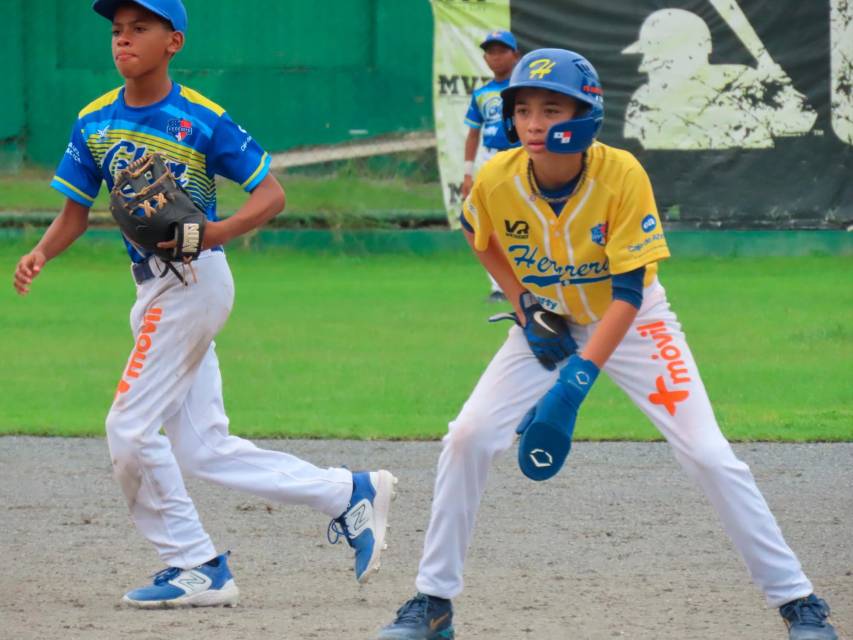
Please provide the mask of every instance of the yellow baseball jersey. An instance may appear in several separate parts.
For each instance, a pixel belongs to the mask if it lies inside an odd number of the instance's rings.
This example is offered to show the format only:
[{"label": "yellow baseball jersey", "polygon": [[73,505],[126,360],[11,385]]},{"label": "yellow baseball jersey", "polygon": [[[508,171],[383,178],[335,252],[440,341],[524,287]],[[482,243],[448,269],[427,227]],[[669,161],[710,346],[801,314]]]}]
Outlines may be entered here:
[{"label": "yellow baseball jersey", "polygon": [[571,318],[575,323],[586,324],[600,320],[612,300],[611,276],[646,266],[645,286],[656,277],[657,262],[670,256],[649,179],[638,160],[631,153],[596,142],[588,149],[585,174],[558,217],[547,202],[533,195],[528,178],[528,153],[522,148],[501,152],[484,165],[463,207],[464,219],[473,230],[476,250],[485,251],[493,234],[503,249],[519,281],[536,296],[546,309]]}]

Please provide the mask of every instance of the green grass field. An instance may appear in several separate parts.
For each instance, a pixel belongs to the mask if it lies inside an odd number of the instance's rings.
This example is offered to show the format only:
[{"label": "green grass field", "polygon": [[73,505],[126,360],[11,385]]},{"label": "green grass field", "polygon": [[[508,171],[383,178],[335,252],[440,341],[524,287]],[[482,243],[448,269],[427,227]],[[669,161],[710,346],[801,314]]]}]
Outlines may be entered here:
[{"label": "green grass field", "polygon": [[[233,432],[256,437],[435,438],[442,435],[507,331],[508,324],[488,325],[485,320],[496,308],[485,303],[486,277],[468,253],[366,256],[311,254],[272,249],[261,252],[231,250],[230,260],[237,284],[236,308],[217,342]],[[851,326],[853,258],[847,257],[674,259],[662,267],[662,280],[686,330],[723,429],[730,438],[740,440],[853,440],[853,330]],[[0,434],[102,435],[103,421],[131,344],[127,320],[134,290],[118,238],[112,243],[83,242],[47,266],[27,298],[16,297],[9,283],[18,255],[35,242],[33,238],[0,241],[0,270],[7,282],[0,291]],[[583,408],[576,432],[579,439],[657,439],[658,434],[615,386],[603,378]]]},{"label": "green grass field", "polygon": [[[288,201],[287,211],[277,218],[277,224],[287,224],[308,214],[312,219],[323,218],[331,225],[352,223],[354,219],[364,221],[365,215],[381,219],[391,214],[437,212],[442,218],[444,207],[439,183],[406,180],[400,177],[370,178],[347,175],[277,175],[285,189]],[[3,210],[21,213],[40,212],[58,212],[65,198],[49,186],[52,174],[41,171],[31,170],[20,175],[0,177],[0,202]],[[234,183],[222,180],[217,182],[218,205],[220,214],[229,215],[245,202],[246,194]],[[103,186],[92,210],[108,214],[108,192]]]}]

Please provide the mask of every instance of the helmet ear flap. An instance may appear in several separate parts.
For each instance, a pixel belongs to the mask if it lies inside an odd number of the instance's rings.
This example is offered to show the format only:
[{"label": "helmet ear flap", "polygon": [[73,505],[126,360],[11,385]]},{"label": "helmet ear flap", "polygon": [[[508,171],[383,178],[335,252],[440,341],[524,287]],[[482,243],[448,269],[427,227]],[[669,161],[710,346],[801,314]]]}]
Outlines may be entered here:
[{"label": "helmet ear flap", "polygon": [[519,137],[514,122],[514,118],[511,116],[504,118],[503,123],[504,128],[507,139],[511,144],[515,144],[519,141]]},{"label": "helmet ear flap", "polygon": [[518,133],[514,121],[514,102],[515,92],[504,90],[502,93],[502,103],[503,125],[507,139],[512,145],[519,141]]}]

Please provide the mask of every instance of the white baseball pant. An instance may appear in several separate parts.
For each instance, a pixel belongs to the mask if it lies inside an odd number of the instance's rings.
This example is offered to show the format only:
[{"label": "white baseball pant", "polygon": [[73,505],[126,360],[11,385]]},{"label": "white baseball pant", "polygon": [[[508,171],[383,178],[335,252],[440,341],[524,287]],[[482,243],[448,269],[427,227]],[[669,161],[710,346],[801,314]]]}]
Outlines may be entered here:
[{"label": "white baseball pant", "polygon": [[[697,482],[713,506],[746,565],[754,583],[762,590],[769,605],[775,607],[811,593],[813,589],[758,489],[748,466],[737,458],[719,428],[697,368],[677,318],[670,309],[663,287],[656,281],[644,290],[644,300],[635,322],[604,367],[606,373],[650,419],[668,441],[680,466]],[[545,371],[532,354],[521,329],[513,325],[505,342],[488,366],[456,419],[449,426],[438,463],[430,522],[415,587],[422,593],[452,599],[462,591],[464,562],[487,477],[495,457],[512,446],[516,427],[524,414],[555,383],[559,371]],[[572,325],[572,335],[582,348],[597,326]]]},{"label": "white baseball pant", "polygon": [[[135,342],[106,422],[107,436],[115,475],[128,502],[131,516],[138,529],[156,548],[164,564],[185,569],[195,567],[218,555],[186,490],[182,473],[246,492],[280,503],[307,505],[333,518],[345,511],[352,493],[352,474],[346,469],[321,469],[287,453],[260,449],[247,440],[230,435],[223,403],[221,378],[213,340],[231,312],[234,293],[233,280],[224,253],[205,251],[193,265],[197,283],[186,269],[189,284],[185,287],[172,273],[163,278],[156,277],[137,285],[137,299],[131,311],[131,327]],[[156,274],[163,266],[156,258],[151,258]]]}]

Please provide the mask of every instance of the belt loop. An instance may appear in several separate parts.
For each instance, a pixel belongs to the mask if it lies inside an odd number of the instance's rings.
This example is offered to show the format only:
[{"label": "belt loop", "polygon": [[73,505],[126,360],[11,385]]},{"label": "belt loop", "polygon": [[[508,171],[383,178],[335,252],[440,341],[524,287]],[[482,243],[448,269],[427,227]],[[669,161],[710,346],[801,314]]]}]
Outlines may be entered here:
[{"label": "belt loop", "polygon": [[136,283],[141,285],[146,281],[153,278],[155,274],[151,268],[150,263],[150,258],[140,263],[132,263],[131,268],[132,275]]}]

